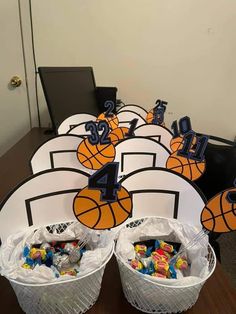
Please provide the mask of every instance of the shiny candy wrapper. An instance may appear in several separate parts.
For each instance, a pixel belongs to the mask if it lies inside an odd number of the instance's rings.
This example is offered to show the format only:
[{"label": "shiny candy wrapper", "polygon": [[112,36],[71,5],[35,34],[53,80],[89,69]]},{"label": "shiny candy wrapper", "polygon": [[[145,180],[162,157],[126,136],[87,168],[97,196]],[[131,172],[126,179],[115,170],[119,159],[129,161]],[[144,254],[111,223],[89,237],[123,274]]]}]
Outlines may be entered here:
[{"label": "shiny candy wrapper", "polygon": [[156,249],[160,249],[159,248],[169,253],[174,253],[175,251],[173,246],[161,240],[159,240],[161,241],[157,240],[156,239],[155,244]]},{"label": "shiny candy wrapper", "polygon": [[145,258],[141,258],[140,261],[143,265],[145,268],[149,268],[151,263],[153,262],[153,261],[152,257],[149,257]]},{"label": "shiny candy wrapper", "polygon": [[168,258],[164,255],[164,256],[159,254],[158,252],[154,251],[151,256],[154,263],[163,262],[168,262]]},{"label": "shiny candy wrapper", "polygon": [[186,270],[188,268],[188,264],[186,260],[181,258],[178,258],[175,265],[177,269],[184,270]]},{"label": "shiny candy wrapper", "polygon": [[155,272],[150,276],[161,278],[166,278],[166,276],[160,273],[156,272]]},{"label": "shiny candy wrapper", "polygon": [[143,269],[143,265],[142,264],[139,260],[134,260],[136,259],[132,260],[131,260],[130,264],[132,268],[136,269],[134,270],[139,270]]},{"label": "shiny candy wrapper", "polygon": [[166,276],[167,276],[169,268],[169,264],[166,262],[156,262],[155,264],[154,262],[154,267],[156,271],[157,272],[162,274]]},{"label": "shiny candy wrapper", "polygon": [[145,254],[147,250],[147,246],[145,245],[135,245],[135,247],[134,248],[136,253]]},{"label": "shiny candy wrapper", "polygon": [[68,255],[60,255],[60,253],[56,253],[53,257],[53,265],[60,271],[71,268],[71,264],[68,258]]}]

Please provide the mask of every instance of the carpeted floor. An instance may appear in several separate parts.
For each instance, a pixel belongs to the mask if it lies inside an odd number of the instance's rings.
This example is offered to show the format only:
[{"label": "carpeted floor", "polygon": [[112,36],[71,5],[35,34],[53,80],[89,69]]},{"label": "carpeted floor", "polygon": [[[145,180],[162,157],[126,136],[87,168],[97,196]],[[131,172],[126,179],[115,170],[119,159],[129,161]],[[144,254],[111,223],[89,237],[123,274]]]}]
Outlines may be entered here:
[{"label": "carpeted floor", "polygon": [[221,235],[219,239],[217,240],[220,246],[221,258],[221,264],[224,270],[227,274],[236,289],[236,233],[234,232],[233,232],[225,234]]}]

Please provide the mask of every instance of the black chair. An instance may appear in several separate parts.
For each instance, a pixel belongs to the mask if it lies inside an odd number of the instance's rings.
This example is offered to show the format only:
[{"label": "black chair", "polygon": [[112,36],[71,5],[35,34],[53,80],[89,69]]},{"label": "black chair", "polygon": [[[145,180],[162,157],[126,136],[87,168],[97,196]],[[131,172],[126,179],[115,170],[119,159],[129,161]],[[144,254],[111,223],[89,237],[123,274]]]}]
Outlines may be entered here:
[{"label": "black chair", "polygon": [[38,69],[49,113],[52,123],[52,127],[55,134],[59,125],[67,118],[72,115],[79,113],[89,113],[96,116],[101,112],[106,111],[103,105],[104,100],[112,100],[116,105],[116,93],[117,89],[112,87],[96,87],[95,79],[92,67],[39,67]]},{"label": "black chair", "polygon": [[[195,181],[196,185],[200,188],[208,200],[215,196],[218,193],[226,189],[234,186],[234,182],[236,178],[236,143],[220,138],[210,136],[210,140],[214,140],[219,143],[224,144],[224,145],[208,143],[205,153],[206,165],[206,170],[202,177]],[[210,233],[210,242],[214,249],[218,260],[221,261],[220,253],[220,249],[219,245],[217,241],[220,235],[219,233]]]}]

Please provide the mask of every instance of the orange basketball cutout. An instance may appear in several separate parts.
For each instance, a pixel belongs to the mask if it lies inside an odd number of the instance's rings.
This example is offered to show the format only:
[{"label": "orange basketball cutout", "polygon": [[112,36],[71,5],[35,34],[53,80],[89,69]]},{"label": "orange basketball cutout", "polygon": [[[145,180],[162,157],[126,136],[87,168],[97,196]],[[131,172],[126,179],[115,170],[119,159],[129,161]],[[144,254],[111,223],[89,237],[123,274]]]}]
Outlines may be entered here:
[{"label": "orange basketball cutout", "polygon": [[115,129],[110,132],[108,136],[110,139],[112,144],[115,145],[119,143],[120,141],[124,139],[126,135],[129,132],[129,128],[125,127],[119,127]]},{"label": "orange basketball cutout", "polygon": [[98,116],[97,121],[97,122],[101,121],[105,121],[107,122],[109,126],[112,130],[117,128],[119,124],[119,121],[116,115],[114,114],[113,114],[110,116],[106,116],[106,114],[104,113],[102,113]]},{"label": "orange basketball cutout", "polygon": [[128,191],[117,182],[118,163],[109,163],[90,177],[88,187],[86,187],[77,194],[74,200],[73,209],[75,216],[80,223],[92,229],[101,230],[113,228],[121,224],[131,216],[132,212],[132,199]]},{"label": "orange basketball cutout", "polygon": [[[173,153],[174,152],[175,152],[182,149],[183,148],[184,138],[185,137],[179,136],[174,138],[173,138],[170,143],[170,147]],[[196,145],[197,141],[197,137],[195,136],[193,139],[193,141],[191,145],[191,149]]]},{"label": "orange basketball cutout", "polygon": [[204,172],[206,167],[206,163],[205,160],[201,161],[197,161],[184,157],[178,155],[178,151],[173,153],[168,157],[166,164],[166,168],[181,174],[187,178],[193,181],[197,180],[200,176],[201,177]]},{"label": "orange basketball cutout", "polygon": [[80,163],[85,167],[89,169],[97,170],[103,167],[106,163],[111,162],[115,159],[115,153],[116,153],[114,145],[111,143],[105,144],[101,144],[99,143],[94,145],[90,143],[88,138],[87,138],[82,141],[78,147],[77,152],[77,156]]},{"label": "orange basketball cutout", "polygon": [[151,110],[148,113],[146,117],[146,121],[149,125],[150,123],[155,124],[165,126],[164,119],[164,114],[166,110],[166,105],[167,107],[168,102],[158,99],[156,102],[156,106]]},{"label": "orange basketball cutout", "polygon": [[204,135],[202,136],[196,136],[196,132],[195,134],[192,130],[185,134],[182,142],[181,137],[177,139],[175,143],[172,139],[172,147],[176,145],[178,146],[178,150],[172,153],[167,160],[166,165],[167,168],[173,171],[181,174],[193,181],[197,180],[200,176],[204,173],[206,165],[204,154],[207,146],[208,141],[208,137]]},{"label": "orange basketball cutout", "polygon": [[204,228],[210,231],[215,232],[224,233],[236,230],[236,186],[219,193],[208,202],[202,211],[201,216],[201,222]]},{"label": "orange basketball cutout", "polygon": [[[146,117],[146,122],[149,124],[153,124],[154,116],[154,109],[153,109],[149,111]],[[165,126],[164,120],[163,122],[162,122],[159,124],[157,125]]]}]

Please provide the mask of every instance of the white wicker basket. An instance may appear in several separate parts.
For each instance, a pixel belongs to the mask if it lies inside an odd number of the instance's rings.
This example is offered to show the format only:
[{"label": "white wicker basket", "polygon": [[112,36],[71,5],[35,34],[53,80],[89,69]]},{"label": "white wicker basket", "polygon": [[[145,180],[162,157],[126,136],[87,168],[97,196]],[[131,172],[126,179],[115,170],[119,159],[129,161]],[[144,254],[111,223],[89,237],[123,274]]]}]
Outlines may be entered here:
[{"label": "white wicker basket", "polygon": [[[114,249],[114,245],[112,245],[110,254],[102,265],[97,269],[85,275],[80,277],[54,283],[42,284],[27,284],[14,280],[8,279],[16,294],[19,303],[23,311],[26,313],[34,314],[39,313],[49,313],[51,314],[56,313],[65,314],[78,313],[76,314],[84,313],[92,307],[97,300],[100,292],[102,279],[105,268],[106,265],[113,255]],[[48,230],[57,230],[58,234],[64,231],[68,224],[65,223],[61,224],[50,226]]]},{"label": "white wicker basket", "polygon": [[[148,313],[176,313],[185,311],[193,306],[197,301],[201,288],[214,271],[216,264],[216,256],[211,246],[209,244],[208,249],[209,275],[196,284],[185,286],[170,286],[160,284],[152,281],[146,276],[129,267],[128,263],[121,258],[115,251],[115,255],[118,262],[122,285],[124,294],[129,303],[139,310]],[[121,233],[123,228],[134,228],[150,217],[134,220],[121,229]]]}]

